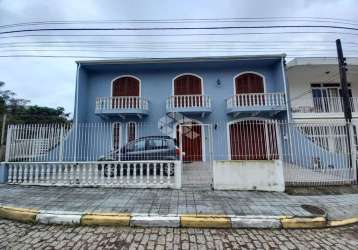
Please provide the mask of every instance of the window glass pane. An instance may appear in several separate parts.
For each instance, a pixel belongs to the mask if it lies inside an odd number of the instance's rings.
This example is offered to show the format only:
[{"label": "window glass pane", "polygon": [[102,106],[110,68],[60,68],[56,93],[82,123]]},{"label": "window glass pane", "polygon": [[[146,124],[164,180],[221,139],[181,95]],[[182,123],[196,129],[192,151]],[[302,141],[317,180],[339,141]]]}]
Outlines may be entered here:
[{"label": "window glass pane", "polygon": [[131,122],[127,124],[127,134],[128,142],[130,142],[136,139],[136,124],[132,122]]},{"label": "window glass pane", "polygon": [[148,142],[148,149],[155,149],[162,148],[163,146],[163,140],[161,139],[149,139]]},{"label": "window glass pane", "polygon": [[312,94],[314,98],[317,98],[322,97],[322,94],[320,89],[313,88],[312,90]]},{"label": "window glass pane", "polygon": [[137,141],[134,145],[134,151],[138,151],[145,150],[145,140],[139,140],[141,141]]},{"label": "window glass pane", "polygon": [[113,128],[113,149],[116,150],[120,148],[120,123],[114,123]]}]

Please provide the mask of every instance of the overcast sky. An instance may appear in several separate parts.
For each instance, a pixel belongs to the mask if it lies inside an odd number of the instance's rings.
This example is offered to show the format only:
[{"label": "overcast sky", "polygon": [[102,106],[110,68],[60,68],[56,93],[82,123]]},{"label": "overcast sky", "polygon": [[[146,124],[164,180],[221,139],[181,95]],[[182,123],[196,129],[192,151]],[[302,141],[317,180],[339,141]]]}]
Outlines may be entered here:
[{"label": "overcast sky", "polygon": [[[288,1],[276,0],[239,0],[195,0],[178,0],[174,1],[162,0],[97,0],[66,1],[46,0],[0,0],[0,25],[25,22],[46,21],[99,20],[157,19],[228,18],[267,17],[314,17],[343,18],[358,21],[357,11],[358,7],[357,0],[292,0]],[[0,58],[0,81],[6,82],[6,88],[15,91],[19,97],[30,100],[32,104],[43,105],[54,107],[63,106],[67,112],[73,112],[75,84],[75,58],[7,58]],[[287,36],[263,37],[254,36],[248,37],[237,36],[225,37],[178,37],[155,37],[145,38],[141,37],[109,38],[108,41],[115,41],[112,39],[121,39],[125,43],[148,41],[153,42],[174,41],[172,40],[192,41],[213,39],[217,40],[224,39],[235,40],[270,39],[274,41],[278,39],[297,39],[297,37],[285,35]],[[110,56],[121,57],[156,57],[206,55],[217,55],[217,53],[208,49],[207,53],[203,52],[199,53],[192,52],[180,53],[153,53],[150,49],[146,52],[109,54]],[[20,38],[0,38],[0,43],[27,42],[44,40],[49,41],[64,40],[60,37],[48,38]],[[334,42],[338,35],[311,35],[298,36],[302,39],[330,39]],[[354,41],[355,36],[343,35],[343,41]],[[2,51],[0,50],[0,55],[6,55],[17,54]],[[40,52],[30,52],[26,54],[36,55]],[[241,54],[236,52],[226,53],[224,54]],[[203,24],[211,26],[217,23]],[[121,26],[128,27],[128,23]],[[97,37],[98,42],[103,39]],[[135,34],[134,31],[126,34]],[[329,48],[334,48],[332,44]]]}]

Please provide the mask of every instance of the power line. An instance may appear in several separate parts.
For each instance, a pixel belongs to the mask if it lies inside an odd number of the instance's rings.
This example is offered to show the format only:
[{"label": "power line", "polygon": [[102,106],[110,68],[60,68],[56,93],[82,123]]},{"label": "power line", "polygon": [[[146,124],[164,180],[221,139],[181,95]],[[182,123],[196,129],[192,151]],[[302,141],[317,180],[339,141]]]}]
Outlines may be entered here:
[{"label": "power line", "polygon": [[222,26],[200,27],[150,27],[132,28],[128,27],[124,28],[115,27],[107,28],[93,28],[95,27],[87,28],[48,28],[26,29],[14,30],[4,31],[0,32],[0,35],[4,34],[8,34],[30,32],[56,31],[147,31],[180,30],[216,30],[239,29],[274,29],[281,28],[279,29],[290,28],[317,28],[334,29],[349,30],[358,31],[358,28],[344,26],[326,25],[265,25],[259,26]]},{"label": "power line", "polygon": [[31,37],[174,37],[209,36],[232,36],[255,35],[269,35],[296,34],[322,34],[341,35],[358,36],[358,33],[339,32],[329,31],[276,31],[274,32],[251,32],[229,33],[189,33],[167,34],[168,33],[162,34],[77,34],[79,33],[73,34],[27,34],[23,35],[3,36],[0,33],[0,39],[18,38]]},{"label": "power line", "polygon": [[178,37],[209,36],[231,36],[254,35],[272,35],[295,34],[322,34],[341,35],[358,36],[357,33],[342,32],[328,31],[279,31],[277,32],[251,32],[229,33],[196,33],[162,34],[31,34],[8,36],[3,36],[2,37],[0,33],[0,39],[16,38],[33,37]]},{"label": "power line", "polygon": [[[152,47],[144,48],[139,47],[138,49],[134,48],[136,50],[114,50],[92,49],[93,50],[87,49],[4,49],[0,48],[0,52],[86,52],[111,53],[142,52],[153,52],[151,51],[160,52],[172,51],[187,52],[195,52],[198,50],[203,50],[207,52],[214,51],[229,51],[244,52],[267,51],[282,51],[280,52],[289,51],[303,51],[301,50],[310,51],[334,51],[331,49],[326,49],[322,48],[320,49],[308,48],[310,47],[302,48],[256,48],[252,47],[248,48],[213,48],[203,47],[191,48],[194,50],[188,50],[189,48],[181,48],[177,47],[167,48],[156,48]],[[358,50],[353,50],[347,49],[344,51],[351,52],[358,52]],[[131,49],[131,47],[126,47],[126,49]],[[146,50],[138,50],[140,49],[148,49]]]},{"label": "power line", "polygon": [[349,19],[333,18],[307,17],[256,17],[254,18],[218,18],[184,19],[148,19],[110,20],[80,20],[58,21],[48,21],[26,22],[18,23],[3,25],[0,26],[0,28],[17,27],[22,26],[46,25],[75,24],[91,24],[124,23],[189,23],[212,22],[279,22],[283,21],[294,22],[301,22],[305,21],[314,22],[321,22],[336,23],[354,25],[358,24],[358,20]]},{"label": "power line", "polygon": [[[174,42],[164,41],[147,41],[143,42],[131,41],[96,40],[64,40],[62,41],[42,41],[20,42],[10,42],[0,43],[0,46],[30,46],[39,45],[43,46],[44,44],[58,46],[62,44],[69,44],[74,45],[78,44],[111,46],[120,45],[124,45],[123,42],[127,42],[133,45],[151,45],[156,44],[161,45],[170,45]],[[292,43],[294,44],[305,43],[309,43],[311,47],[323,44],[330,44],[334,45],[334,42],[330,41],[310,40],[296,40],[287,41],[283,40],[279,41],[242,41],[232,40],[228,41],[224,40],[218,41],[212,41],[208,40],[204,41],[194,41],[175,41],[174,44],[179,45],[204,45],[213,44],[216,46],[221,45],[244,44],[260,44],[273,46]],[[345,44],[352,45],[358,45],[358,43],[354,42],[345,42]]]}]

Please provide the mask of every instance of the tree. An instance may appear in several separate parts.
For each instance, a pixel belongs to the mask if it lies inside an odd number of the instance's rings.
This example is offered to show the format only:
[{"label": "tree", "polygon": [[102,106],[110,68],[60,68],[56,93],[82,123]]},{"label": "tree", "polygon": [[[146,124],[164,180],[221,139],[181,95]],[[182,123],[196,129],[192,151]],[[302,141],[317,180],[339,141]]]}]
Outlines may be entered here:
[{"label": "tree", "polygon": [[[16,98],[16,94],[12,91],[8,90],[3,90],[5,83],[0,80],[0,118],[1,116],[0,124],[2,124],[4,118],[6,113],[6,124],[24,124],[47,123],[67,123],[71,122],[69,119],[69,113],[65,113],[64,107],[50,108],[52,107],[43,107],[35,105],[29,105],[30,101],[25,99]],[[0,132],[2,129],[0,125]]]}]

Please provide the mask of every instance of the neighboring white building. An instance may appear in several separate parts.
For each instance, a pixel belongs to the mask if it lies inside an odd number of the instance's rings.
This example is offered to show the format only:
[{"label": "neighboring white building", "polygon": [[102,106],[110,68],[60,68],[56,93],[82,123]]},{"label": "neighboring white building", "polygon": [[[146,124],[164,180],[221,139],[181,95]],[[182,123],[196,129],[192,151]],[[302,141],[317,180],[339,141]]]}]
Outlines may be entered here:
[{"label": "neighboring white building", "polygon": [[[340,78],[337,58],[297,58],[287,63],[287,73],[290,99],[292,110],[292,119],[298,122],[319,121],[323,122],[338,121],[344,121],[344,115],[343,113],[340,83]],[[348,69],[347,76],[351,97],[352,117],[353,115],[352,123],[358,126],[358,58],[347,58]]]}]

